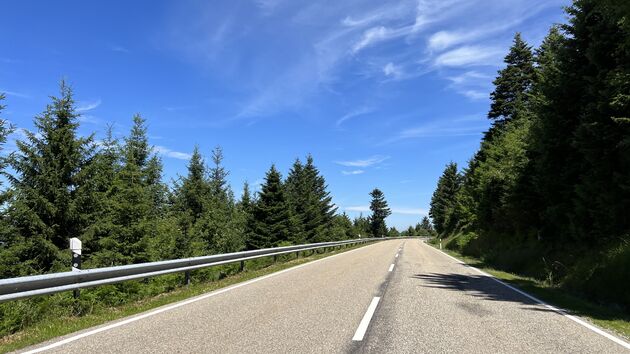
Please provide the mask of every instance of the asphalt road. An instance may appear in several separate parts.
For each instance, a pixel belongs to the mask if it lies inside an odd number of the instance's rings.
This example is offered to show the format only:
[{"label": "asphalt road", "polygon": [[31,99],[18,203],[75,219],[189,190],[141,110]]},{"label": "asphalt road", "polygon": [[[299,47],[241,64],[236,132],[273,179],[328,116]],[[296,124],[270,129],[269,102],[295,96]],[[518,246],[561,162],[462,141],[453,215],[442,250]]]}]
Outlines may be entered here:
[{"label": "asphalt road", "polygon": [[520,352],[543,353],[626,353],[630,350],[550,309],[454,260],[416,239],[384,241],[201,296],[139,315],[73,334],[27,349],[58,353],[398,353],[510,353]]}]

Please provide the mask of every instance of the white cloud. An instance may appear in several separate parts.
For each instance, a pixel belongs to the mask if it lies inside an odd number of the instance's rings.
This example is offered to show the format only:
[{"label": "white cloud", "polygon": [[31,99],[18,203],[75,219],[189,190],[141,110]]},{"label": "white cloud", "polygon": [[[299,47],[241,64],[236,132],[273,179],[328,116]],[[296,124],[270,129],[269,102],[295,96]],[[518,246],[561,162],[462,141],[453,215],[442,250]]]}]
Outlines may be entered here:
[{"label": "white cloud", "polygon": [[6,90],[0,89],[0,93],[3,93],[7,95],[8,96],[12,96],[20,98],[30,98],[30,96],[26,94],[18,92]]},{"label": "white cloud", "polygon": [[426,215],[428,214],[426,210],[425,209],[417,208],[394,207],[393,208],[392,206],[391,210],[393,214],[415,215]]},{"label": "white cloud", "polygon": [[336,161],[335,163],[343,166],[352,167],[358,167],[362,168],[369,167],[379,164],[385,161],[391,157],[382,155],[375,155],[366,159],[362,159],[347,161]]},{"label": "white cloud", "polygon": [[354,212],[369,212],[370,210],[369,206],[367,205],[362,205],[360,206],[353,206],[345,207],[344,210]]},{"label": "white cloud", "polygon": [[353,46],[352,51],[354,53],[356,53],[362,49],[371,45],[374,43],[385,39],[392,35],[392,31],[387,28],[383,26],[371,28],[364,32],[362,39]]},{"label": "white cloud", "polygon": [[350,119],[358,116],[367,114],[372,112],[374,110],[370,107],[364,106],[356,109],[346,114],[340,118],[336,121],[336,125],[338,126]]},{"label": "white cloud", "polygon": [[102,102],[100,98],[98,100],[90,102],[80,102],[77,107],[75,111],[82,112],[89,111],[94,109],[101,105]]},{"label": "white cloud", "polygon": [[492,76],[474,71],[468,71],[461,74],[447,78],[451,83],[448,88],[452,89],[458,93],[472,100],[476,100],[487,99],[492,88]]},{"label": "white cloud", "polygon": [[471,99],[472,100],[480,100],[488,98],[489,94],[486,92],[479,91],[475,90],[466,90],[459,92],[459,93]]},{"label": "white cloud", "polygon": [[485,65],[495,66],[500,62],[501,58],[505,51],[505,49],[496,47],[476,46],[463,46],[456,49],[443,53],[434,60],[434,64],[439,67],[454,67],[477,66],[487,66]]},{"label": "white cloud", "polygon": [[450,32],[446,31],[441,31],[434,34],[430,37],[428,42],[428,46],[430,50],[442,50],[453,45],[453,44],[457,44],[461,43],[464,39],[463,35],[459,33]]},{"label": "white cloud", "polygon": [[362,174],[366,171],[362,170],[358,169],[359,170],[343,171],[342,170],[342,174],[345,175],[355,175]]},{"label": "white cloud", "polygon": [[381,145],[384,145],[402,140],[418,138],[452,137],[473,136],[478,136],[489,127],[489,122],[482,113],[478,114],[448,119],[441,119],[428,122],[421,125],[401,130],[400,132],[393,137],[384,141]]},{"label": "white cloud", "polygon": [[402,76],[402,69],[401,67],[396,65],[391,62],[388,62],[383,68],[383,72],[386,76],[390,76],[394,78],[398,78]]},{"label": "white cloud", "polygon": [[166,147],[162,146],[154,146],[154,150],[159,154],[168,157],[183,160],[188,160],[191,158],[191,154],[182,152],[174,151]]}]

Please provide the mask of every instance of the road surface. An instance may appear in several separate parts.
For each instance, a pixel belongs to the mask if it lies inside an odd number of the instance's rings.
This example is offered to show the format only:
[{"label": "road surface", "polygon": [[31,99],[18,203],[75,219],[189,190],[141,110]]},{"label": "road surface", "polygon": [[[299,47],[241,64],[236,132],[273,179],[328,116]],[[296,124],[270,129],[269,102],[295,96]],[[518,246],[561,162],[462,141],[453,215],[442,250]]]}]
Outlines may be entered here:
[{"label": "road surface", "polygon": [[520,352],[541,353],[626,353],[630,351],[623,346],[495,281],[472,268],[462,264],[416,239],[382,241],[381,242],[306,264],[142,314],[63,337],[24,350],[57,353],[510,353]]}]

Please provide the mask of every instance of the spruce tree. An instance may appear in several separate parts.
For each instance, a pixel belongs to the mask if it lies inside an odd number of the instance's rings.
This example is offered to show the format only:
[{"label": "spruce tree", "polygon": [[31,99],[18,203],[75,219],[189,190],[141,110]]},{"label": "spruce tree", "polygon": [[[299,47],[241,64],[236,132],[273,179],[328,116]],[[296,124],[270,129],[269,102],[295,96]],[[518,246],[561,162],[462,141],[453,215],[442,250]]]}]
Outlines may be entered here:
[{"label": "spruce tree", "polygon": [[455,205],[456,199],[456,194],[460,187],[460,179],[457,170],[457,166],[454,162],[450,162],[446,167],[442,175],[438,181],[437,187],[431,199],[429,214],[433,220],[434,227],[439,234],[442,234],[445,230],[448,215],[451,213]]},{"label": "spruce tree", "polygon": [[306,195],[304,199],[305,204],[304,213],[302,217],[306,238],[308,242],[322,242],[328,240],[333,217],[337,209],[332,202],[332,198],[327,190],[327,186],[324,178],[319,171],[314,165],[312,156],[308,154],[306,163],[303,171],[306,188]]},{"label": "spruce tree", "polygon": [[267,173],[258,200],[253,209],[254,223],[254,231],[251,239],[249,240],[248,249],[256,249],[276,246],[281,242],[290,240],[290,220],[291,214],[282,182],[280,174],[273,164]]},{"label": "spruce tree", "polygon": [[121,149],[121,166],[115,178],[111,196],[111,221],[112,228],[108,237],[101,241],[101,251],[96,256],[101,264],[116,265],[143,262],[151,260],[149,249],[150,240],[158,235],[158,223],[161,206],[156,204],[161,197],[157,197],[159,192],[162,188],[160,180],[161,166],[158,159],[152,155],[152,147],[148,144],[146,121],[139,115],[135,115],[133,119],[133,126]]},{"label": "spruce tree", "polygon": [[373,237],[382,237],[386,236],[388,231],[385,220],[391,213],[382,191],[376,188],[369,194],[372,198],[370,205],[370,209],[372,213],[369,218],[370,228],[370,232]]},{"label": "spruce tree", "polygon": [[[19,267],[20,260],[15,253],[11,246],[15,245],[20,239],[12,225],[8,222],[6,212],[6,203],[9,197],[9,193],[3,189],[0,190],[0,278],[17,276],[21,275]],[[13,130],[12,126],[0,116],[0,155],[3,152],[4,144],[6,143],[7,137]],[[7,162],[5,156],[1,155],[0,156],[0,176],[4,176]],[[2,102],[5,98],[5,95],[0,93],[0,115],[5,108]],[[0,181],[0,189],[2,187],[2,181]]]},{"label": "spruce tree", "polygon": [[[68,238],[80,236],[83,228],[80,213],[77,209],[77,196],[84,187],[86,175],[80,172],[90,163],[93,152],[92,137],[82,138],[77,136],[78,121],[71,89],[63,80],[60,85],[60,97],[51,97],[52,101],[43,113],[35,117],[34,124],[38,132],[25,131],[26,139],[17,141],[18,150],[11,160],[10,164],[16,174],[9,177],[13,188],[13,197],[8,211],[11,222],[25,239],[25,261],[37,271],[49,271],[56,260],[65,256],[59,251],[68,249]],[[67,264],[59,264],[59,268],[66,269]]]},{"label": "spruce tree", "polygon": [[102,265],[107,265],[107,263],[101,263],[98,258],[94,259],[95,254],[101,254],[103,247],[111,236],[114,229],[112,215],[114,187],[117,174],[120,170],[121,155],[119,142],[113,135],[113,128],[109,125],[105,137],[100,144],[100,148],[96,153],[92,162],[84,171],[88,176],[86,185],[79,197],[80,203],[85,206],[83,210],[91,210],[81,214],[86,226],[80,238],[83,242],[84,257],[85,266]]},{"label": "spruce tree", "polygon": [[200,235],[194,232],[193,227],[204,214],[208,206],[208,200],[210,192],[209,184],[206,178],[206,167],[198,146],[195,146],[187,167],[188,172],[186,176],[179,179],[175,184],[172,199],[173,197],[172,214],[176,219],[180,231],[176,240],[177,248],[176,252],[178,257],[188,257],[194,254],[195,245],[201,240]]},{"label": "spruce tree", "polygon": [[302,163],[299,158],[296,158],[288,174],[284,184],[286,193],[287,201],[291,210],[291,242],[294,244],[302,244],[306,242],[308,238],[306,228],[307,209],[309,208],[309,202],[311,189],[307,180],[306,172]]},{"label": "spruce tree", "polygon": [[241,216],[237,208],[232,191],[227,182],[227,177],[229,173],[223,166],[223,161],[224,157],[222,148],[219,145],[212,150],[212,165],[208,170],[208,175],[209,195],[206,201],[207,207],[202,217],[195,226],[196,231],[199,233],[204,241],[207,252],[216,253],[224,253],[238,251],[244,248],[245,237],[243,231],[245,221]]},{"label": "spruce tree", "polygon": [[526,96],[531,89],[535,79],[534,60],[531,47],[522,40],[520,33],[516,33],[514,39],[513,44],[504,60],[507,66],[499,71],[498,77],[494,80],[495,90],[490,94],[492,102],[488,117],[494,120],[496,124],[501,124],[514,118],[517,111],[519,102],[526,99]]}]

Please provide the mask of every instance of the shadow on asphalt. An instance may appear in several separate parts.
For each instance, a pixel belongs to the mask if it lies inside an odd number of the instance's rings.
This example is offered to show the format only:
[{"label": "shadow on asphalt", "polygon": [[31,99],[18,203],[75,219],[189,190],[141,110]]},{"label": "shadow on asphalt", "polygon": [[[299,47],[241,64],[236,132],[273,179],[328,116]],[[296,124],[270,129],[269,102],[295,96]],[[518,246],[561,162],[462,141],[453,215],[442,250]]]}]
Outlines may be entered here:
[{"label": "shadow on asphalt", "polygon": [[[471,296],[493,301],[505,301],[523,304],[523,309],[542,312],[556,312],[540,306],[530,306],[538,303],[506,287],[486,276],[480,275],[445,274],[438,273],[414,274],[412,278],[423,280],[426,287],[447,289],[453,291],[465,292]],[[537,287],[534,282],[527,280],[510,281],[511,284],[566,310],[570,314],[589,317],[608,321],[614,321],[618,320],[630,322],[630,316],[622,310],[589,304],[570,295],[554,289],[548,289]]]},{"label": "shadow on asphalt", "polygon": [[495,301],[504,301],[521,303],[527,305],[534,305],[538,303],[502,285],[486,276],[478,275],[446,274],[432,273],[427,274],[417,274],[411,277],[425,281],[426,287],[446,289],[456,291],[462,291],[467,293],[471,296],[477,297],[481,299]]}]

